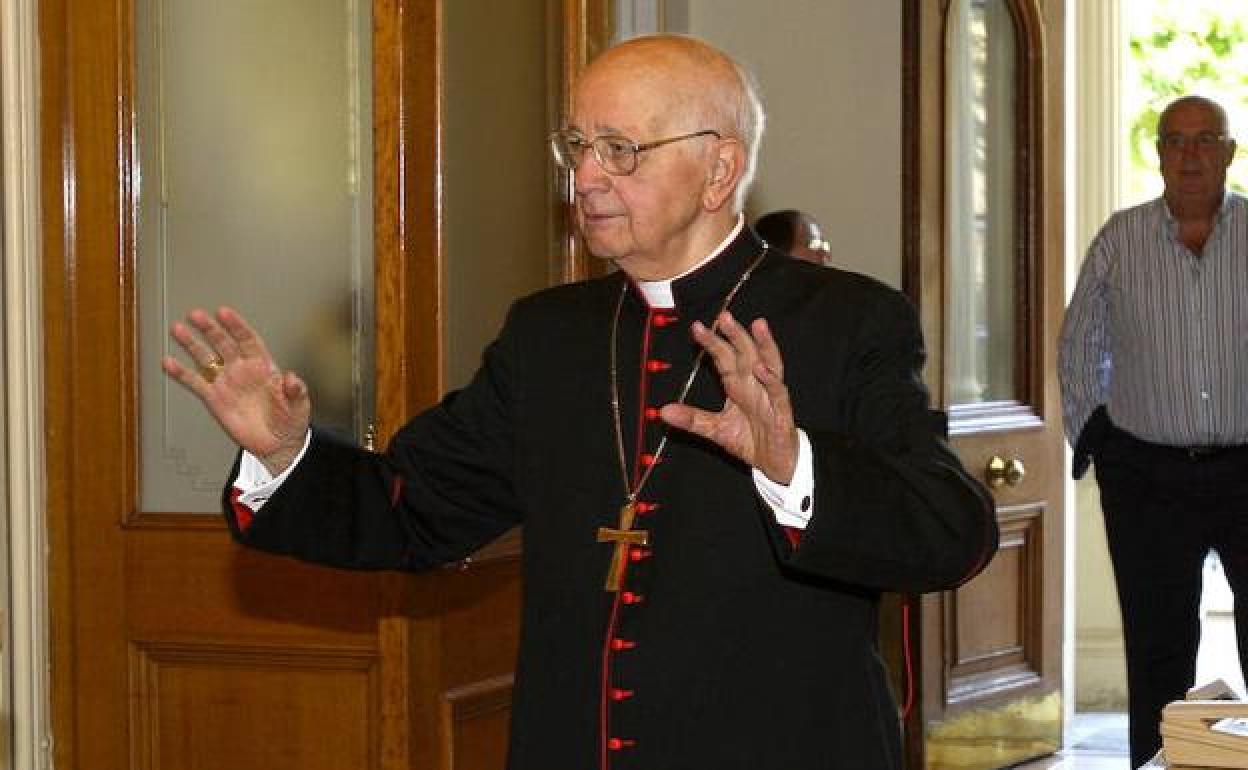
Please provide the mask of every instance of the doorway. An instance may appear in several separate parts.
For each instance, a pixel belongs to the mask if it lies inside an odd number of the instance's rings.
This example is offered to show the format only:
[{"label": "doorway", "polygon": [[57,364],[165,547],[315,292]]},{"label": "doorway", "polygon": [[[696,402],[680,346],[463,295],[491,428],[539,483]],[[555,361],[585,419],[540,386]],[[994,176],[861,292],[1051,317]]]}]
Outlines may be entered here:
[{"label": "doorway", "polygon": [[[1248,124],[1248,93],[1234,80],[1248,54],[1248,12],[1240,6],[1208,0],[1134,0],[1129,4],[1118,2],[1074,4],[1071,99],[1075,106],[1075,150],[1069,176],[1075,204],[1072,216],[1070,286],[1090,240],[1111,212],[1149,200],[1162,192],[1154,144],[1157,115],[1177,94],[1199,92],[1226,105],[1233,134]],[[1073,605],[1073,720],[1066,743],[1107,750],[1126,745],[1126,685],[1120,621],[1096,484],[1091,475],[1073,485],[1072,520],[1075,593],[1067,595]],[[1215,556],[1207,560],[1202,608],[1202,644],[1197,664],[1197,685],[1221,678],[1242,695],[1245,686],[1238,666],[1229,591]],[[1248,164],[1241,158],[1231,168],[1227,184],[1241,192],[1248,183]]]}]

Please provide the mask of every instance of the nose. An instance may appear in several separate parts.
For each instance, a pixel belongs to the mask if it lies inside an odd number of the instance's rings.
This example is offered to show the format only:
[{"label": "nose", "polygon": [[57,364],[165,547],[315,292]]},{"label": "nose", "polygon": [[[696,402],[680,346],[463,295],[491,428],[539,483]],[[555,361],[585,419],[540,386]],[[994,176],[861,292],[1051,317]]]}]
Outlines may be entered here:
[{"label": "nose", "polygon": [[593,155],[592,151],[585,151],[573,174],[574,191],[579,195],[585,195],[591,192],[608,190],[611,185],[611,177],[601,166]]}]

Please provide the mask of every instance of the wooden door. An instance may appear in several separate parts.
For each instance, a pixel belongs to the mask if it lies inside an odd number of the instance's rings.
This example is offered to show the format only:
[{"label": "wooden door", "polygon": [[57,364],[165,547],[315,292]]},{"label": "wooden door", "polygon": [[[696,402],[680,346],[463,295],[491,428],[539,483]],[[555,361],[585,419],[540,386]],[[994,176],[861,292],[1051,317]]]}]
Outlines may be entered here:
[{"label": "wooden door", "polygon": [[999,768],[1058,750],[1062,738],[1063,444],[1055,364],[1056,338],[1063,305],[1063,3],[1059,0],[907,0],[904,5],[905,191],[904,288],[919,304],[929,351],[927,379],[936,400],[949,414],[951,440],[966,466],[993,485],[1002,543],[987,571],[960,589],[909,601],[909,659],[917,686],[905,720],[910,768]]},{"label": "wooden door", "polygon": [[[142,369],[159,363],[139,356],[135,231],[136,215],[135,34],[131,1],[49,0],[40,4],[42,185],[48,493],[54,754],[57,767],[68,769],[281,768],[472,768],[502,768],[518,620],[518,535],[461,564],[424,576],[338,572],[241,549],[231,542],[220,517],[143,508],[140,490],[139,380]],[[443,158],[444,8],[439,0],[372,0],[371,31],[375,317],[375,423],[381,443],[411,414],[438,399],[444,387],[446,301],[443,184],[458,175]],[[548,53],[549,120],[555,121],[567,82],[583,61],[604,6],[597,2],[532,0]]]}]

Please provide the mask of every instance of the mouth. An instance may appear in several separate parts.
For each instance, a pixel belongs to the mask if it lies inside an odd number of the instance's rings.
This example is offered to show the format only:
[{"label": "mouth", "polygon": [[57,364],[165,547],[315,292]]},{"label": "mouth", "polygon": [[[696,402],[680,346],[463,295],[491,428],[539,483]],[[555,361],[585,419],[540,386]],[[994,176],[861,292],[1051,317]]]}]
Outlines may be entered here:
[{"label": "mouth", "polygon": [[583,224],[588,227],[602,225],[621,216],[621,214],[605,212],[594,212],[582,210],[581,217]]},{"label": "mouth", "polygon": [[1205,169],[1198,167],[1182,167],[1182,166],[1175,169],[1177,177],[1188,180],[1203,177],[1205,174]]}]

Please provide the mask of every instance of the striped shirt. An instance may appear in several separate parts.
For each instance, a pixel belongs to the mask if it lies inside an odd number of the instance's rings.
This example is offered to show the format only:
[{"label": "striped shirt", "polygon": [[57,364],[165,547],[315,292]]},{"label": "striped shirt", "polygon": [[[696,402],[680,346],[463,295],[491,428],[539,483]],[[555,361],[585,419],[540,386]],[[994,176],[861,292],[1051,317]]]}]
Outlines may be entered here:
[{"label": "striped shirt", "polygon": [[1174,447],[1248,444],[1248,200],[1228,190],[1217,213],[1215,224],[1200,256],[1193,253],[1178,239],[1178,225],[1162,198],[1113,214],[1090,246],[1060,333],[1059,366],[1067,438],[1073,445],[1096,406],[1104,404],[1114,424],[1141,439]]}]

